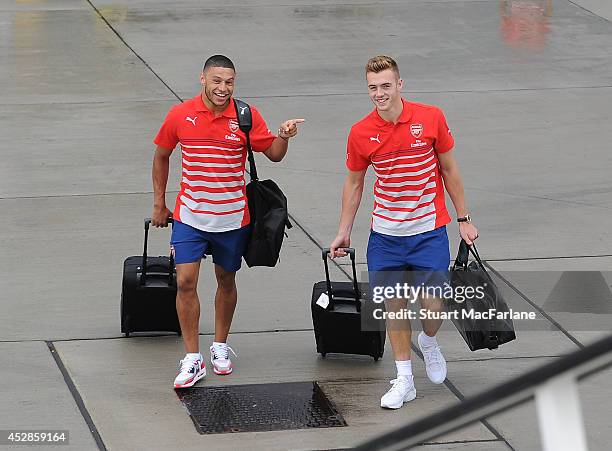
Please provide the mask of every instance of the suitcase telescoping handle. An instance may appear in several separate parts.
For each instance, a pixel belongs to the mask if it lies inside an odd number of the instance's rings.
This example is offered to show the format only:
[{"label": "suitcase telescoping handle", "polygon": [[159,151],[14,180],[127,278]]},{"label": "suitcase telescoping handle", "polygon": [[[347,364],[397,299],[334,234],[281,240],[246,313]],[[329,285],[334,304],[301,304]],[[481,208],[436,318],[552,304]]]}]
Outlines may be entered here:
[{"label": "suitcase telescoping handle", "polygon": [[[147,261],[148,239],[148,235],[151,222],[151,218],[145,218],[144,223],[144,228],[145,232],[144,243],[143,255],[142,268],[142,273],[140,281],[141,285],[143,285],[146,283],[147,271]],[[171,251],[170,255],[168,281],[169,285],[173,285],[173,279],[174,257]],[[172,224],[174,219],[168,217],[168,222]]]},{"label": "suitcase telescoping handle", "polygon": [[[355,301],[359,303],[360,302],[361,294],[359,289],[356,271],[355,252],[354,248],[343,248],[344,251],[349,254],[352,263],[353,285],[354,291]],[[327,293],[331,304],[333,300],[333,296],[331,283],[329,273],[328,260],[328,256],[330,252],[330,248],[326,248],[322,250],[322,257],[324,262],[326,279],[327,289]]]}]

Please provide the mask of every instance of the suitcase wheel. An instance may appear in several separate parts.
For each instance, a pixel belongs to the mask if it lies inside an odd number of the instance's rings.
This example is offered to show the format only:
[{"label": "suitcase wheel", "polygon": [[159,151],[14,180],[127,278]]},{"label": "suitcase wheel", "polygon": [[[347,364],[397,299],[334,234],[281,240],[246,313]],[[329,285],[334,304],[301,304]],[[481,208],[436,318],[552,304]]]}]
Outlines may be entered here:
[{"label": "suitcase wheel", "polygon": [[377,362],[379,360],[379,356],[374,356],[376,357],[373,357],[375,362]]},{"label": "suitcase wheel", "polygon": [[131,326],[131,319],[129,315],[127,315],[122,321],[121,329],[126,331],[124,335],[126,336],[124,337],[128,337],[130,336]]},{"label": "suitcase wheel", "polygon": [[326,353],[322,352],[321,354],[322,358],[325,358],[326,357]]}]

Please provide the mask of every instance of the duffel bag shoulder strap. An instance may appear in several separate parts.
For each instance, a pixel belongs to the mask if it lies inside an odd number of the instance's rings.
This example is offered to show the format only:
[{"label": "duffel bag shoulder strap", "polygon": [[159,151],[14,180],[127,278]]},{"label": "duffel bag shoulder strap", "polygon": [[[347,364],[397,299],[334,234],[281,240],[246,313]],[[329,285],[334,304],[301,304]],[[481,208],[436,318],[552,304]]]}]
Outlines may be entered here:
[{"label": "duffel bag shoulder strap", "polygon": [[252,181],[254,180],[258,180],[256,167],[250,141],[250,132],[253,126],[252,119],[252,114],[249,104],[238,99],[234,99],[234,105],[240,130],[246,134],[246,144],[248,153],[249,169],[249,173]]}]

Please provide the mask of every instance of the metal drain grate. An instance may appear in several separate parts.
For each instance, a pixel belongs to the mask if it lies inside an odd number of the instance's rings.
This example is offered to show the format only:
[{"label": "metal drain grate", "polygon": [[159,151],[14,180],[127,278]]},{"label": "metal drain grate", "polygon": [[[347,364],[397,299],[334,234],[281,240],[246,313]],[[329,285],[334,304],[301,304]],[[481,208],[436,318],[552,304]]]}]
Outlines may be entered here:
[{"label": "metal drain grate", "polygon": [[297,382],[293,383],[259,384],[192,388],[177,390],[177,394],[187,409],[199,433],[204,434],[267,431],[312,428],[341,427],[347,425],[344,419],[325,395],[316,382]]}]

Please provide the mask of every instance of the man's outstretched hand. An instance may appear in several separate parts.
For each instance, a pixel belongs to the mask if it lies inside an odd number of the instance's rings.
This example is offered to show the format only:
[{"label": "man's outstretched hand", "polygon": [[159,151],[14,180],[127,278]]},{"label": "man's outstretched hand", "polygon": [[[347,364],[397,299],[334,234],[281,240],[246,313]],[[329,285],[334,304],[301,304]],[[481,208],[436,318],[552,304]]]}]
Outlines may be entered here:
[{"label": "man's outstretched hand", "polygon": [[305,119],[302,118],[298,119],[291,119],[286,121],[282,123],[279,129],[278,136],[284,139],[288,139],[296,136],[298,132],[298,128],[297,124],[305,122]]}]

